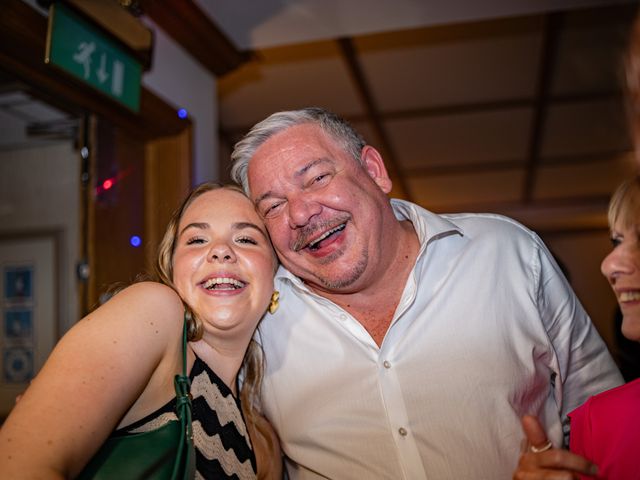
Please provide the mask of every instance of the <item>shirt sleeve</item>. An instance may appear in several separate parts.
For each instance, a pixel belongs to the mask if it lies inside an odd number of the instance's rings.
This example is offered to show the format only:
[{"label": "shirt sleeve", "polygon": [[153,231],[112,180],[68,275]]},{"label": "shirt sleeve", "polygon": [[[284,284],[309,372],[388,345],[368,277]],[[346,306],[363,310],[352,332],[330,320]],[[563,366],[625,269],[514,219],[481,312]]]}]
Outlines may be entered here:
[{"label": "shirt sleeve", "polygon": [[537,303],[540,317],[554,350],[554,362],[550,367],[554,373],[554,388],[555,398],[566,435],[570,426],[567,414],[582,404],[591,396],[619,385],[624,382],[604,342],[598,333],[554,259],[542,241],[536,236],[537,243],[538,271]]}]

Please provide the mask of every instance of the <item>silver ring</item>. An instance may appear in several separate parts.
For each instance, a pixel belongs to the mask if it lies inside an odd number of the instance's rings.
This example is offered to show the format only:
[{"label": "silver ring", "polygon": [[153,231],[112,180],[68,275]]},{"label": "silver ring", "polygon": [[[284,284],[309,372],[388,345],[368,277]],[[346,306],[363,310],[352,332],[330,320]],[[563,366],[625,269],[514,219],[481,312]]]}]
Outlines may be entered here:
[{"label": "silver ring", "polygon": [[530,446],[530,451],[533,453],[540,453],[551,449],[553,446],[551,441],[548,441],[546,444],[541,447]]}]

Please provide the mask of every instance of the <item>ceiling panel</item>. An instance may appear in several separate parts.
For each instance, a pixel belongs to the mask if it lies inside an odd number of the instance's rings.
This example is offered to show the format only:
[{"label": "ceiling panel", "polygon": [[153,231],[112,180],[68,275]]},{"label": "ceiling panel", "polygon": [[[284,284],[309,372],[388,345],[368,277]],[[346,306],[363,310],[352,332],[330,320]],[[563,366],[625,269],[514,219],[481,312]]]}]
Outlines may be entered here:
[{"label": "ceiling panel", "polygon": [[488,204],[516,202],[520,200],[521,191],[524,175],[524,169],[511,169],[511,170],[476,172],[469,174],[464,174],[418,177],[408,177],[408,184],[417,202],[426,207],[438,212],[455,211],[462,209],[472,211],[478,211],[478,205],[482,205],[482,209]]},{"label": "ceiling panel", "polygon": [[629,153],[597,161],[545,166],[539,168],[536,175],[536,186],[534,195],[535,199],[542,200],[569,198],[601,197],[606,198],[611,194],[622,178],[626,178],[632,175],[636,168],[633,155]]},{"label": "ceiling panel", "polygon": [[621,97],[617,97],[612,99],[553,105],[549,107],[544,137],[541,148],[543,157],[582,155],[587,156],[607,152],[617,152],[631,148],[628,132],[626,118]]},{"label": "ceiling panel", "polygon": [[378,105],[383,110],[405,110],[483,102],[492,102],[516,98],[530,97],[534,94],[539,61],[541,35],[540,18],[527,18],[508,21],[498,21],[460,26],[428,28],[406,32],[366,37],[355,42],[358,49],[363,67]]},{"label": "ceiling panel", "polygon": [[350,116],[363,114],[363,109],[358,100],[357,93],[335,43],[324,42],[303,48],[298,47],[278,48],[260,53],[260,61],[250,63],[225,77],[220,83],[220,96],[224,99],[220,104],[220,116],[226,129],[243,128],[263,118],[265,111],[274,111],[304,107],[310,105],[321,105]]},{"label": "ceiling panel", "polygon": [[559,37],[556,62],[554,66],[555,72],[552,85],[552,94],[559,95],[571,93],[610,92],[618,89],[621,79],[621,63],[619,53],[624,51],[627,41],[627,23],[634,16],[635,4],[624,8],[619,7],[604,14],[602,9],[572,12],[572,15],[565,16],[563,30]]},{"label": "ceiling panel", "polygon": [[412,175],[418,175],[423,167],[427,175],[433,167],[453,167],[462,165],[467,166],[506,162],[515,164],[524,163],[527,153],[527,141],[530,130],[531,116],[531,109],[506,109],[453,115],[442,115],[426,117],[417,116],[412,118],[387,121],[386,125],[402,168]]}]

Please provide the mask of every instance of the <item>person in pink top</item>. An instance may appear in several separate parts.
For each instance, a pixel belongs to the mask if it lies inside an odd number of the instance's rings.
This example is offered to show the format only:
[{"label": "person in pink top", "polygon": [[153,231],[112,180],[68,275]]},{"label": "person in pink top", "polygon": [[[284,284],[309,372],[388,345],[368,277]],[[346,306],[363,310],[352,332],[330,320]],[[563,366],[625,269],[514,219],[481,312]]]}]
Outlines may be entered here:
[{"label": "person in pink top", "polygon": [[[512,476],[516,480],[589,478],[616,480],[640,480],[640,378],[626,384],[607,391],[593,397],[569,414],[571,420],[570,451],[553,448],[539,422],[534,416],[525,416],[522,421],[529,448],[521,455],[518,467]],[[611,200],[608,213],[613,250],[602,262],[601,271],[611,284],[623,314],[622,333],[628,339],[640,342],[640,176],[626,181],[618,187]]]},{"label": "person in pink top", "polygon": [[[626,384],[593,397],[570,414],[571,426],[570,449],[595,463],[598,467],[598,477],[609,479],[640,479],[640,384],[640,378]],[[623,183],[612,197],[609,210],[609,220],[613,250],[602,262],[601,270],[612,286],[623,314],[622,332],[626,338],[640,342],[640,178],[636,177]]]}]

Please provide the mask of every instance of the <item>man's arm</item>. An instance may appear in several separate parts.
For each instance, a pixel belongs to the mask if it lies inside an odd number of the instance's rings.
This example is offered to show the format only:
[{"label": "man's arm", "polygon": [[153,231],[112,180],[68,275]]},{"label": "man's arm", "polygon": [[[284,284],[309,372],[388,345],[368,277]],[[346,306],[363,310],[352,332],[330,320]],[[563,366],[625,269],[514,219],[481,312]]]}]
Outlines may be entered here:
[{"label": "man's arm", "polygon": [[580,405],[591,396],[624,383],[622,377],[604,342],[598,333],[557,264],[544,244],[539,240],[539,273],[537,303],[541,318],[555,352],[559,370],[555,385],[556,399],[563,419],[567,418],[567,414]]}]

